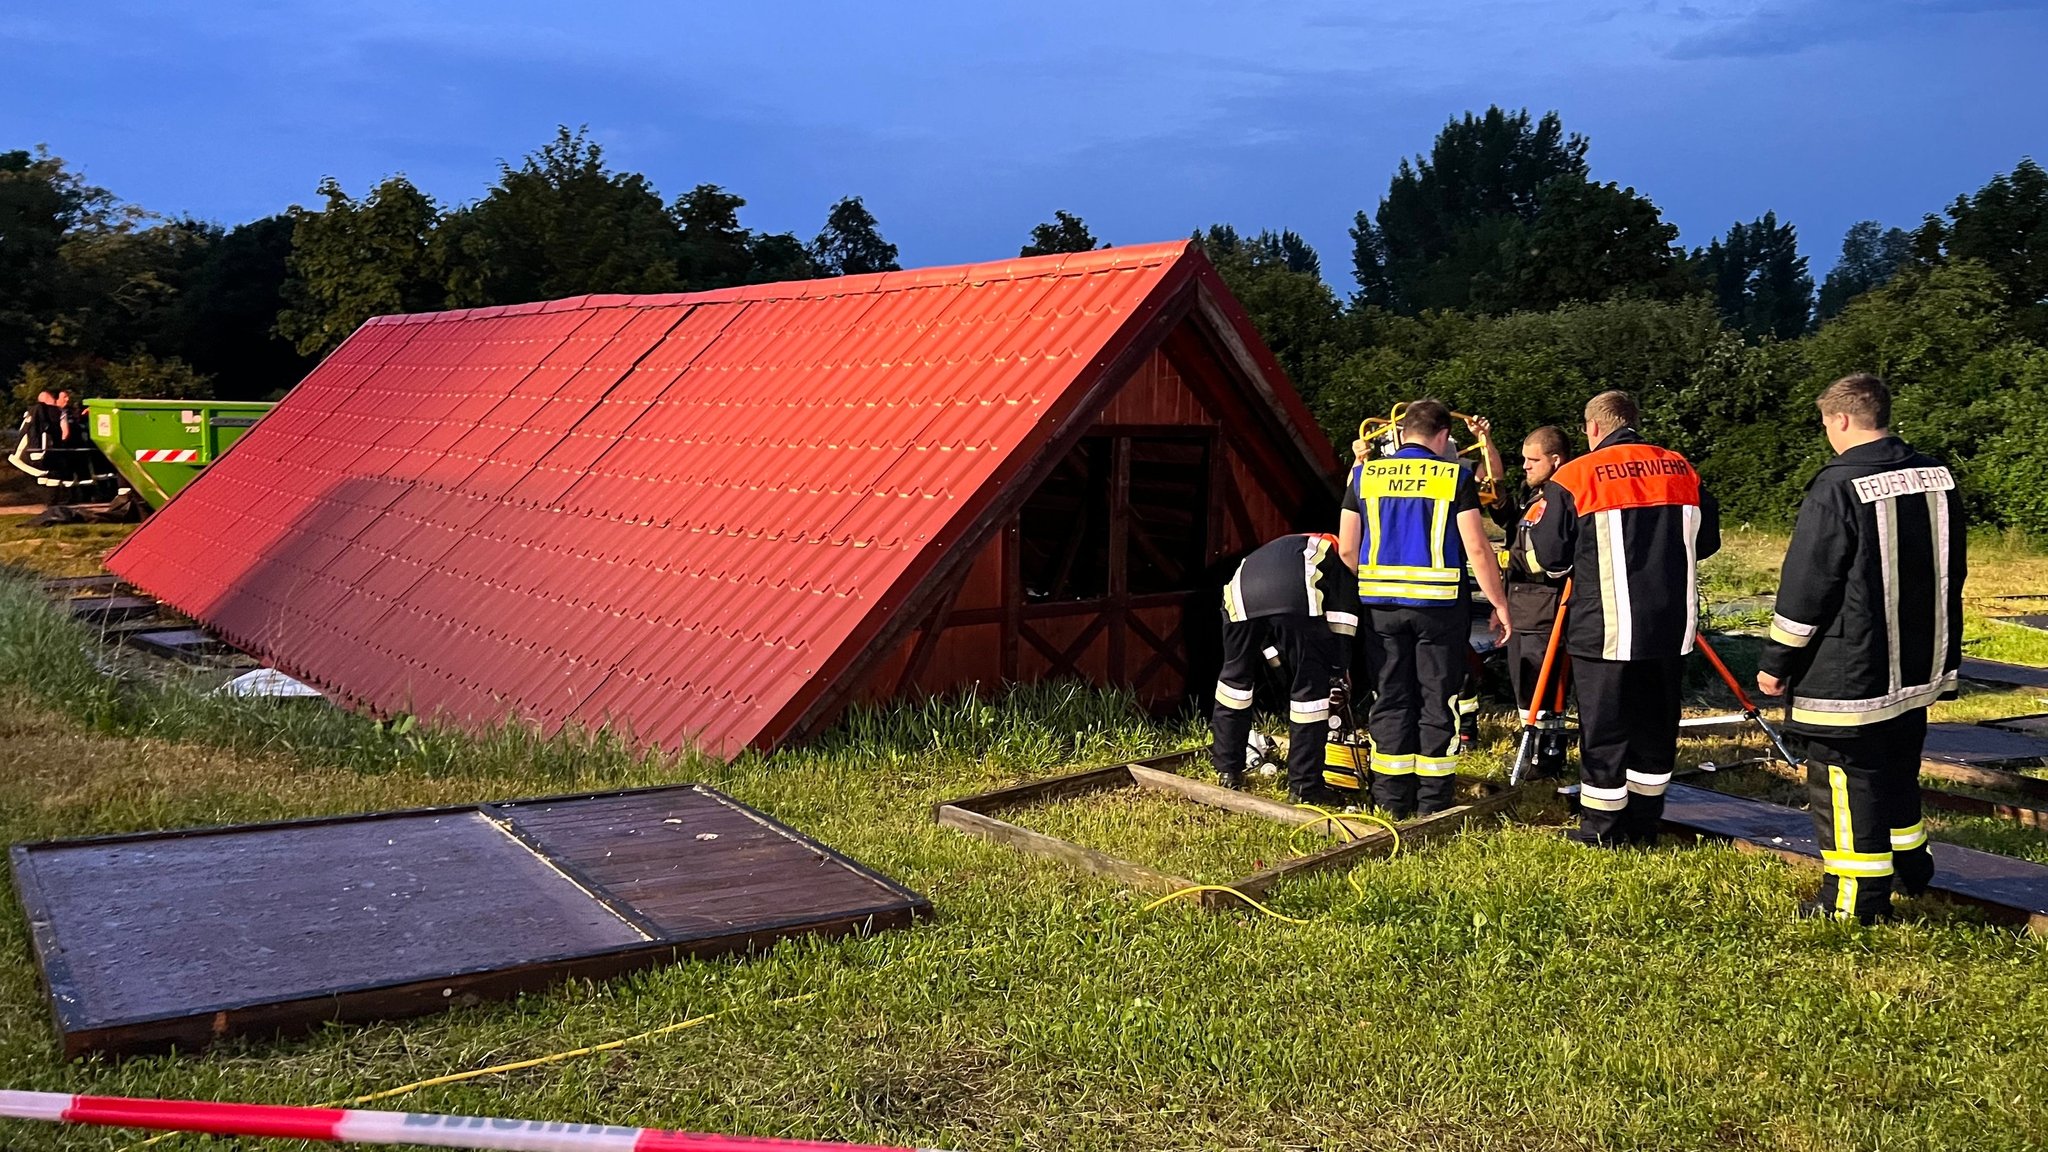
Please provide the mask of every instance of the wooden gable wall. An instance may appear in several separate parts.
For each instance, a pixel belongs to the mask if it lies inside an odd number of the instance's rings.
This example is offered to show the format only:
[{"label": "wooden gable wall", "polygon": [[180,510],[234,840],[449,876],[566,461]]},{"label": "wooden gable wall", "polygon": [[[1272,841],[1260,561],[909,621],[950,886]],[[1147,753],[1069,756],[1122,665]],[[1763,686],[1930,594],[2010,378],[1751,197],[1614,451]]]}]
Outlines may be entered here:
[{"label": "wooden gable wall", "polygon": [[1204,586],[1181,592],[1027,604],[1022,586],[1020,525],[1015,517],[983,549],[938,616],[942,624],[917,628],[862,683],[854,698],[870,705],[905,695],[941,694],[972,686],[985,690],[1061,676],[1078,676],[1096,684],[1130,686],[1151,708],[1173,708],[1191,692],[1204,693],[1215,667],[1216,593],[1231,564],[1260,543],[1292,530],[1335,530],[1333,525],[1295,522],[1296,516],[1323,512],[1295,476],[1275,485],[1270,478],[1287,471],[1282,452],[1252,421],[1227,408],[1245,403],[1213,351],[1183,327],[1135,371],[1096,418],[1094,432],[1140,434],[1148,430],[1207,439],[1209,450],[1207,553]]}]

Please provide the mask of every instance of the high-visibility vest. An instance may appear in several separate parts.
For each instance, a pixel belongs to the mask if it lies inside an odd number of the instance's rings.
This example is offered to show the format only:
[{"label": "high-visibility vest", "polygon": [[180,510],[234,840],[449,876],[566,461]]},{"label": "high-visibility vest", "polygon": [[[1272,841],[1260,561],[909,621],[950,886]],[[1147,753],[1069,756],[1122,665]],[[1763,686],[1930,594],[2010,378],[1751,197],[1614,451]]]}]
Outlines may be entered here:
[{"label": "high-visibility vest", "polygon": [[1430,607],[1455,603],[1461,594],[1466,558],[1454,519],[1463,468],[1458,464],[1440,459],[1419,445],[1407,445],[1392,455],[1365,461],[1355,472],[1356,493],[1363,522],[1358,567],[1360,599],[1367,604]]}]

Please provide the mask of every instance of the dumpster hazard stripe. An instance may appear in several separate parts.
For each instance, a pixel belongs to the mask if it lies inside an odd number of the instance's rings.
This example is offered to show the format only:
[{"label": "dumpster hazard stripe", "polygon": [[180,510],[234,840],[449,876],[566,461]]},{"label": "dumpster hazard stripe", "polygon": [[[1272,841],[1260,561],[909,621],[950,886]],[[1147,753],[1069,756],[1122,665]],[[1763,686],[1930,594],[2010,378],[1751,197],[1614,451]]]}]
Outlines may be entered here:
[{"label": "dumpster hazard stripe", "polygon": [[196,462],[199,454],[197,449],[145,449],[135,451],[135,459],[141,463],[175,462],[180,463]]}]

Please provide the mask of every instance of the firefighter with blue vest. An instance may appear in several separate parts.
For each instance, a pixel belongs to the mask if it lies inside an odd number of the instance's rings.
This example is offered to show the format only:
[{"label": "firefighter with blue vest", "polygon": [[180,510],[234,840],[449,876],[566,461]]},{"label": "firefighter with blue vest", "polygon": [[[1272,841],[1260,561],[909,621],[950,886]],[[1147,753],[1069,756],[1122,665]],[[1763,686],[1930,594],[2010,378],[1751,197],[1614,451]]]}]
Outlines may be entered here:
[{"label": "firefighter with blue vest", "polygon": [[1280,537],[1256,549],[1238,566],[1222,595],[1224,661],[1214,695],[1212,758],[1222,787],[1242,788],[1247,744],[1253,728],[1253,709],[1260,666],[1269,665],[1285,669],[1289,682],[1289,718],[1288,793],[1293,802],[1323,804],[1335,798],[1321,783],[1333,696],[1341,704],[1348,682],[1352,640],[1359,620],[1354,576],[1339,555],[1336,538],[1325,534],[1297,534]]},{"label": "firefighter with blue vest", "polygon": [[1372,747],[1369,763],[1373,804],[1400,819],[1442,811],[1453,806],[1458,735],[1457,699],[1466,675],[1470,612],[1464,585],[1468,556],[1488,558],[1473,568],[1492,610],[1490,624],[1502,642],[1509,636],[1505,589],[1485,530],[1477,483],[1467,467],[1446,458],[1454,416],[1443,403],[1427,398],[1407,405],[1399,422],[1400,448],[1357,467],[1343,501],[1339,538],[1344,561],[1357,569],[1363,631],[1370,633],[1377,683],[1368,724]]}]

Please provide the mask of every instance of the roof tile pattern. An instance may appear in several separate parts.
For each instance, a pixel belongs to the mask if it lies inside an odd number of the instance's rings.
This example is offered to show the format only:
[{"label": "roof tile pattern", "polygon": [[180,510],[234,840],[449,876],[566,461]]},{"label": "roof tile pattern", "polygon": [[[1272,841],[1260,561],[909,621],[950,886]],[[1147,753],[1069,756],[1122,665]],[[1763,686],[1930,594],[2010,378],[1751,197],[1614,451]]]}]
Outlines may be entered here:
[{"label": "roof tile pattern", "polygon": [[110,557],[107,567],[279,668],[340,697],[386,713],[409,711],[478,726],[513,716],[544,727],[609,725],[663,746],[694,742],[721,755],[780,741],[822,670],[863,644],[1003,479],[1021,469],[1191,260],[1187,243],[660,297],[590,297],[525,306],[372,319],[226,454]]}]

